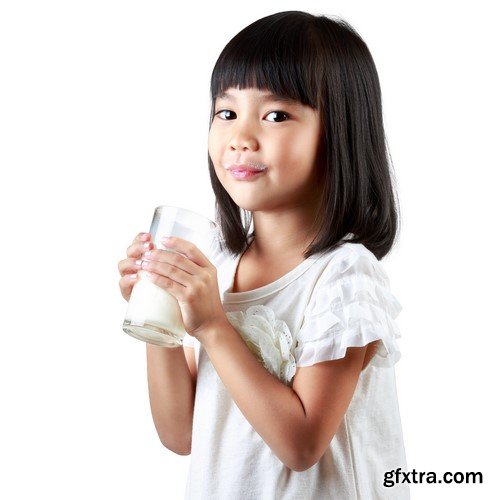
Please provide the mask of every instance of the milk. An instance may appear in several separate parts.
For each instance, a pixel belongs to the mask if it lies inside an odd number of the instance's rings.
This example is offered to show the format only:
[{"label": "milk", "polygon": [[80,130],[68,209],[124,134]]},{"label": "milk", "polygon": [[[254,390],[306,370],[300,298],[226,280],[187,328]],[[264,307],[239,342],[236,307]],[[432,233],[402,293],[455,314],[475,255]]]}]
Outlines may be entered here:
[{"label": "milk", "polygon": [[138,281],[134,284],[128,305],[123,326],[125,332],[138,339],[157,345],[167,347],[177,347],[182,345],[182,339],[186,334],[180,309],[175,297],[149,280],[144,271],[138,270]]}]

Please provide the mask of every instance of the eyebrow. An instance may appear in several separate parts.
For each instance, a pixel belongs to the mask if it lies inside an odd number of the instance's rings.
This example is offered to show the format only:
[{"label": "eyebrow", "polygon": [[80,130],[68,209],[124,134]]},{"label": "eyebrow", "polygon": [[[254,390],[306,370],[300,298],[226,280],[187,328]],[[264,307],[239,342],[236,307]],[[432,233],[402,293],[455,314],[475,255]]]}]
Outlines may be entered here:
[{"label": "eyebrow", "polygon": [[[269,93],[265,94],[258,98],[258,102],[259,101],[263,103],[274,102],[281,102],[286,103],[290,105],[297,105],[299,104],[296,100],[284,95],[281,95],[273,93]],[[232,95],[226,92],[222,92],[216,96],[216,99],[225,99],[231,101],[235,101],[235,96]]]}]

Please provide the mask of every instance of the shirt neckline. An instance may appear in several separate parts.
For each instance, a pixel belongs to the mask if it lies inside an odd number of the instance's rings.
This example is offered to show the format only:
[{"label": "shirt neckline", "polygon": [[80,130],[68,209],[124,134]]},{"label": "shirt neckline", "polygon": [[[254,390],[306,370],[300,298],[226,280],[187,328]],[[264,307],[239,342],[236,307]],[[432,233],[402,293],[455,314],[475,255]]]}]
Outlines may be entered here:
[{"label": "shirt neckline", "polygon": [[230,292],[233,288],[236,271],[242,256],[245,250],[235,258],[231,267],[231,281],[229,286],[224,293],[224,303],[230,304],[248,302],[263,298],[280,290],[302,275],[315,261],[319,259],[321,255],[315,254],[305,259],[289,272],[272,282],[261,287],[246,291],[240,292]]}]

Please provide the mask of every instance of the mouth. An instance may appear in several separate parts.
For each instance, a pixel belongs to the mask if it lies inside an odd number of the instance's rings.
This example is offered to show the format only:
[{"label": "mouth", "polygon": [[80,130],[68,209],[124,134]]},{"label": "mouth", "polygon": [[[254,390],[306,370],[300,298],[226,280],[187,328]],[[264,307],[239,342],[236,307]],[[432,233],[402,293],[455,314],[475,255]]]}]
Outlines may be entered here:
[{"label": "mouth", "polygon": [[264,174],[267,169],[265,165],[259,163],[248,162],[239,164],[234,164],[227,166],[223,167],[230,172],[233,178],[240,180],[246,180],[253,179],[260,176]]}]

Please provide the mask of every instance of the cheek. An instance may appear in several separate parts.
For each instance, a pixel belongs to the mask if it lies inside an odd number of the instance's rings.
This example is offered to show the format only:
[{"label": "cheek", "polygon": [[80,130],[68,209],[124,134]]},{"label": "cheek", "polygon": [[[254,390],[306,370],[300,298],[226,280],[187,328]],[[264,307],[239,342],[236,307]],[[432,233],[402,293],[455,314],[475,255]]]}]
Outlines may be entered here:
[{"label": "cheek", "polygon": [[210,131],[208,138],[208,146],[209,154],[212,159],[214,163],[223,161],[224,149],[224,142],[219,134],[215,131]]},{"label": "cheek", "polygon": [[209,132],[208,139],[208,146],[209,154],[213,161],[213,156],[215,152],[214,149],[214,142],[215,144],[214,138],[214,134],[211,132]]},{"label": "cheek", "polygon": [[279,162],[282,166],[282,170],[288,174],[292,173],[299,176],[302,176],[302,172],[309,169],[310,164],[314,162],[314,152],[312,148],[308,137],[306,137],[302,134],[298,134],[292,137],[289,137],[279,142],[276,146],[276,151],[280,160]]},{"label": "cheek", "polygon": [[276,184],[293,189],[301,188],[313,182],[316,169],[317,139],[308,134],[298,134],[291,140],[290,136],[287,141],[281,141],[277,150],[279,161],[279,169],[272,173]]},{"label": "cheek", "polygon": [[209,134],[208,141],[208,152],[211,160],[213,164],[216,175],[220,182],[224,185],[224,175],[225,171],[221,165],[224,160],[224,156],[223,155],[224,151],[220,144],[216,139],[213,134]]}]

